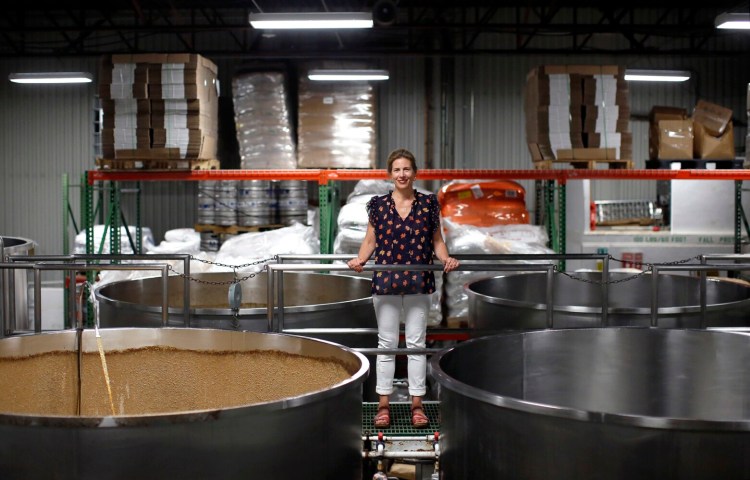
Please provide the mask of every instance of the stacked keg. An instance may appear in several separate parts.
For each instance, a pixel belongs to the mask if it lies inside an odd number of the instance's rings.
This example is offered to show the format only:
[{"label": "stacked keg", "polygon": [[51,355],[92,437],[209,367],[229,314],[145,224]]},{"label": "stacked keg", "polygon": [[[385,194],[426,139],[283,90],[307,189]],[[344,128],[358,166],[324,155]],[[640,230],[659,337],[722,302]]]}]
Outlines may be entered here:
[{"label": "stacked keg", "polygon": [[237,217],[238,181],[219,181],[216,186],[215,217],[215,224],[225,226],[237,225]]},{"label": "stacked keg", "polygon": [[219,250],[220,246],[220,239],[218,234],[210,231],[200,232],[200,250],[207,252],[215,252]]},{"label": "stacked keg", "polygon": [[271,224],[275,222],[275,216],[272,209],[275,202],[273,201],[274,193],[270,180],[245,180],[240,182],[237,200],[237,213],[238,225],[245,226],[258,226]]},{"label": "stacked keg", "polygon": [[216,181],[202,181],[198,183],[197,202],[196,223],[203,224],[214,224],[215,222],[216,187],[217,183]]},{"label": "stacked keg", "polygon": [[[219,182],[215,181],[198,181],[196,221],[198,224],[211,225],[216,223],[216,207],[217,189]],[[218,235],[210,231],[200,232],[200,249],[203,251],[218,251],[219,247],[219,240]]]},{"label": "stacked keg", "polygon": [[302,180],[282,180],[275,182],[276,196],[278,204],[278,223],[284,225],[290,225],[296,222],[307,224],[308,207],[309,201],[308,197],[307,182]]}]

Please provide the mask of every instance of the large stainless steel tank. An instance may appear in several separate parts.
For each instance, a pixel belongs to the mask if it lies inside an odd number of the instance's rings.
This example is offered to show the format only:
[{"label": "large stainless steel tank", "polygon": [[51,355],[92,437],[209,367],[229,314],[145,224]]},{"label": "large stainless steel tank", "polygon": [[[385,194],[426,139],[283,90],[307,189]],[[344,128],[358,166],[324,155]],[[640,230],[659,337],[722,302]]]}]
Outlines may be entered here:
[{"label": "large stainless steel tank", "polygon": [[[477,335],[496,333],[503,331],[547,328],[546,273],[523,273],[480,280],[466,285],[469,302],[469,325],[476,330]],[[602,306],[601,272],[580,272],[572,275],[583,280],[576,280],[562,274],[555,274],[553,288],[553,328],[600,327]],[[658,274],[658,326],[666,328],[699,328],[701,319],[700,298],[700,278],[682,275]],[[611,273],[608,297],[608,326],[651,326],[652,277],[649,273],[623,282],[634,275],[626,273]],[[727,327],[750,326],[750,284],[729,279],[708,278],[706,294],[706,327]]]},{"label": "large stainless steel tank", "polygon": [[[2,316],[2,325],[16,332],[33,331],[33,319],[29,311],[29,297],[28,293],[29,283],[27,270],[4,270],[2,273],[3,277],[2,308],[0,312]],[[36,244],[33,240],[19,237],[0,236],[2,241],[2,252],[3,260],[6,256],[23,255],[34,255]]]},{"label": "large stainless steel tank", "polygon": [[705,330],[633,328],[571,329],[518,332],[473,339],[431,357],[431,370],[441,388],[441,465],[444,479],[491,478],[535,480],[568,479],[750,479],[750,379],[746,368],[750,359],[750,336]]},{"label": "large stainless steel tank", "polygon": [[[376,328],[377,324],[372,303],[371,280],[352,276],[287,272],[283,274],[284,293],[284,328]],[[228,284],[235,276],[231,273],[204,273],[191,275],[196,281],[190,281],[191,327],[268,332],[267,303],[267,273],[261,272],[241,283],[242,305],[236,318],[228,303]],[[96,290],[96,297],[99,302],[101,327],[161,327],[161,277],[152,277],[143,279],[114,282]],[[182,277],[172,276],[169,280],[169,326],[184,326],[183,304],[184,286]],[[308,335],[353,347],[377,347],[377,334],[326,334]]]},{"label": "large stainless steel tank", "polygon": [[[224,409],[135,416],[84,417],[72,416],[41,416],[0,413],[0,478],[111,479],[161,479],[254,478],[295,479],[308,478],[361,480],[361,389],[368,372],[368,363],[361,354],[328,342],[286,335],[199,329],[102,329],[101,334],[108,351],[160,346],[206,351],[272,350],[338,361],[346,365],[351,377],[325,390],[270,402]],[[76,351],[76,332],[66,331],[12,337],[0,340],[0,357],[15,357],[55,351]],[[89,330],[83,334],[83,351],[97,352],[94,332]]]},{"label": "large stainless steel tank", "polygon": [[[284,329],[320,328],[371,328],[373,333],[299,333],[306,336],[330,341],[353,348],[377,348],[377,322],[372,303],[370,278],[312,273],[283,272],[284,314]],[[267,303],[267,273],[261,272],[241,283],[242,304],[236,318],[228,303],[229,282],[235,277],[232,273],[203,273],[190,275],[197,281],[190,281],[190,327],[268,332]],[[161,304],[161,277],[152,277],[143,279],[114,282],[97,289],[95,294],[99,303],[101,327],[158,327],[162,325]],[[173,275],[169,280],[169,326],[184,326],[184,310],[183,305],[184,279]],[[365,383],[363,400],[376,401],[378,396],[375,392],[376,379],[373,374]],[[373,368],[377,356],[367,355]]]}]

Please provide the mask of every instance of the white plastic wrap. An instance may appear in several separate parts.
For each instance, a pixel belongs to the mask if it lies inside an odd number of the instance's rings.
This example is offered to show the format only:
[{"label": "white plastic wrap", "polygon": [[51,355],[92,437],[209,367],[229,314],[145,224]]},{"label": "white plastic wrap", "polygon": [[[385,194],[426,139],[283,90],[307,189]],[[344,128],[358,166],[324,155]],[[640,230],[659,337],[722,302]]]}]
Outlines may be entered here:
[{"label": "white plastic wrap", "polygon": [[310,82],[305,76],[301,76],[298,91],[298,166],[304,168],[374,168],[376,157],[376,91],[373,85],[366,82],[355,82],[350,85],[340,83]]},{"label": "white plastic wrap", "polygon": [[[543,227],[523,224],[519,225],[500,225],[489,227],[477,227],[457,224],[444,218],[443,223],[447,245],[452,255],[463,254],[553,254],[555,251],[545,246],[547,235]],[[509,273],[496,271],[455,271],[447,274],[445,292],[447,316],[451,318],[468,317],[468,296],[465,290],[465,286],[476,281]],[[506,264],[525,264],[550,263],[546,260],[534,261],[501,261]],[[485,261],[484,263],[499,263],[496,261]]]},{"label": "white plastic wrap", "polygon": [[284,74],[279,72],[250,72],[237,74],[232,80],[235,121],[241,160],[241,169],[296,169],[296,149],[293,138],[287,103],[287,97]]},{"label": "white plastic wrap", "polygon": [[191,228],[184,228],[167,231],[164,236],[164,240],[160,244],[149,249],[146,253],[163,254],[179,253],[196,254],[200,252],[200,245],[201,241],[200,234]]},{"label": "white plastic wrap", "polygon": [[[107,228],[105,236],[105,225],[96,225],[93,227],[94,233],[94,253],[110,254],[110,237],[111,229]],[[122,254],[130,254],[134,253],[130,243],[130,238],[135,242],[137,230],[135,226],[128,227],[120,226],[120,249]],[[86,230],[81,230],[76,236],[75,240],[74,253],[79,254],[86,254]],[[144,251],[148,251],[154,247],[154,239],[150,228],[146,227],[142,227],[142,244]],[[128,238],[128,231],[130,235]]]},{"label": "white plastic wrap", "polygon": [[[315,236],[313,227],[296,222],[291,226],[263,232],[253,232],[241,234],[229,239],[222,244],[216,256],[215,262],[228,265],[241,265],[265,259],[272,259],[275,255],[284,254],[318,254],[320,250],[319,239]],[[252,265],[236,271],[243,273],[248,273],[259,271],[262,265]],[[210,271],[233,271],[233,269],[216,265]]]},{"label": "white plastic wrap", "polygon": [[[215,264],[237,265],[254,264],[238,269],[238,273],[251,273],[260,271],[265,264],[262,260],[270,259],[279,254],[319,254],[319,240],[312,227],[295,222],[292,226],[261,232],[254,232],[237,235],[224,242],[218,252],[196,252],[187,249],[180,252],[177,247],[168,252],[152,252],[156,253],[185,253],[193,255],[194,260],[190,262],[190,274],[233,271],[232,267],[223,267]],[[158,271],[102,271],[96,287],[115,281],[128,280],[158,276]],[[160,263],[168,263],[176,273],[183,273],[183,264],[182,260],[166,261],[154,261]],[[187,231],[170,233],[170,238],[190,237]],[[152,262],[135,260],[126,263],[154,263]],[[171,242],[175,246],[179,244],[186,245],[190,242]]]}]

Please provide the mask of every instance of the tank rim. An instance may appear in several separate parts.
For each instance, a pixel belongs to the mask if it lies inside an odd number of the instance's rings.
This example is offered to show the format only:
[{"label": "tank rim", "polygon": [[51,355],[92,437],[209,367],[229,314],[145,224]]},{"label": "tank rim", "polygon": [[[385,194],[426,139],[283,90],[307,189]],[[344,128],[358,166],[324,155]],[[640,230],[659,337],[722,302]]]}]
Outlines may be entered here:
[{"label": "tank rim", "polygon": [[[300,395],[267,402],[234,406],[218,409],[192,410],[173,413],[162,413],[138,415],[96,416],[67,416],[0,413],[0,424],[35,427],[115,428],[120,427],[144,427],[219,420],[244,415],[245,411],[260,412],[271,412],[284,410],[322,401],[338,395],[343,391],[360,387],[369,373],[369,362],[364,355],[351,348],[326,340],[279,333],[244,332],[234,332],[218,329],[172,327],[150,328],[123,327],[125,328],[107,328],[106,332],[151,331],[194,331],[203,333],[214,331],[222,335],[237,333],[299,339],[298,341],[325,344],[353,355],[359,362],[359,369],[345,380],[327,389],[315,391]],[[74,330],[48,331],[36,334],[26,334],[0,339],[0,345],[3,341],[18,338],[42,335],[75,335],[75,329]]]},{"label": "tank rim", "polygon": [[[618,413],[598,412],[544,403],[534,402],[491,393],[479,388],[471,386],[447,374],[440,366],[442,359],[458,349],[470,348],[472,344],[487,342],[496,337],[509,336],[543,335],[550,332],[576,332],[601,330],[597,328],[577,328],[575,329],[551,329],[506,333],[471,339],[464,342],[457,346],[440,351],[431,358],[429,363],[435,380],[444,388],[455,393],[489,405],[519,412],[586,422],[658,429],[683,430],[709,430],[735,432],[750,432],[750,420],[707,420],[673,417],[663,417]],[[626,330],[657,331],[666,336],[677,331],[694,332],[702,332],[714,335],[727,335],[732,333],[694,329],[662,329],[647,327],[605,327],[609,330]]]},{"label": "tank rim", "polygon": [[[547,308],[546,303],[525,301],[492,296],[474,291],[471,286],[502,278],[523,275],[545,275],[545,273],[533,272],[526,272],[514,275],[503,275],[467,283],[464,288],[469,298],[476,298],[488,304],[543,311]],[[699,303],[694,305],[665,306],[658,307],[657,313],[663,315],[671,315],[687,313],[701,313],[701,307]],[[598,307],[554,304],[552,310],[557,312],[595,314],[601,314],[602,309]],[[706,311],[717,312],[727,309],[733,309],[746,304],[750,306],[750,296],[745,299],[707,304]],[[610,307],[606,310],[608,314],[629,314],[650,315],[652,311],[650,307]],[[721,283],[720,279],[708,278],[706,282]],[[631,275],[618,272],[612,275],[629,276]],[[683,277],[675,274],[663,274],[675,277]],[[742,287],[750,289],[750,285],[742,285]]]},{"label": "tank rim", "polygon": [[[360,298],[308,305],[285,306],[283,311],[290,314],[323,311],[334,308],[338,310],[341,306],[352,307],[368,305],[372,300],[372,295]],[[100,290],[116,285],[133,282],[135,280],[119,280],[95,288],[94,294],[97,301],[115,307],[126,305],[133,310],[152,313],[161,313],[161,305],[147,305],[129,301],[117,300],[102,294]],[[228,306],[224,308],[197,308],[191,307],[189,310],[191,314],[199,315],[223,315],[230,316],[234,313]],[[256,307],[254,308],[241,308],[237,311],[240,316],[252,316],[265,315],[268,307]],[[182,307],[170,306],[167,312],[171,314],[179,314],[185,311]],[[362,279],[362,277],[337,275],[344,278]],[[293,274],[311,274],[302,272],[286,272]],[[145,277],[137,280],[144,280],[157,277]],[[217,272],[221,274],[230,272]]]}]

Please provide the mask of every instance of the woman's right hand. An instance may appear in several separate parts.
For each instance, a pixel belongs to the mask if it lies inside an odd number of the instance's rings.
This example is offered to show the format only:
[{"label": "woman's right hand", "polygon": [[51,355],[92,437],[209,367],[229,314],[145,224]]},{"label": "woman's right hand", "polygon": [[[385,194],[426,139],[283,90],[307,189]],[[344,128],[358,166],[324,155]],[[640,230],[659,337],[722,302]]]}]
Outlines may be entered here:
[{"label": "woman's right hand", "polygon": [[348,261],[347,264],[348,267],[356,272],[361,273],[363,270],[363,266],[365,262],[361,262],[359,258],[355,258]]}]

